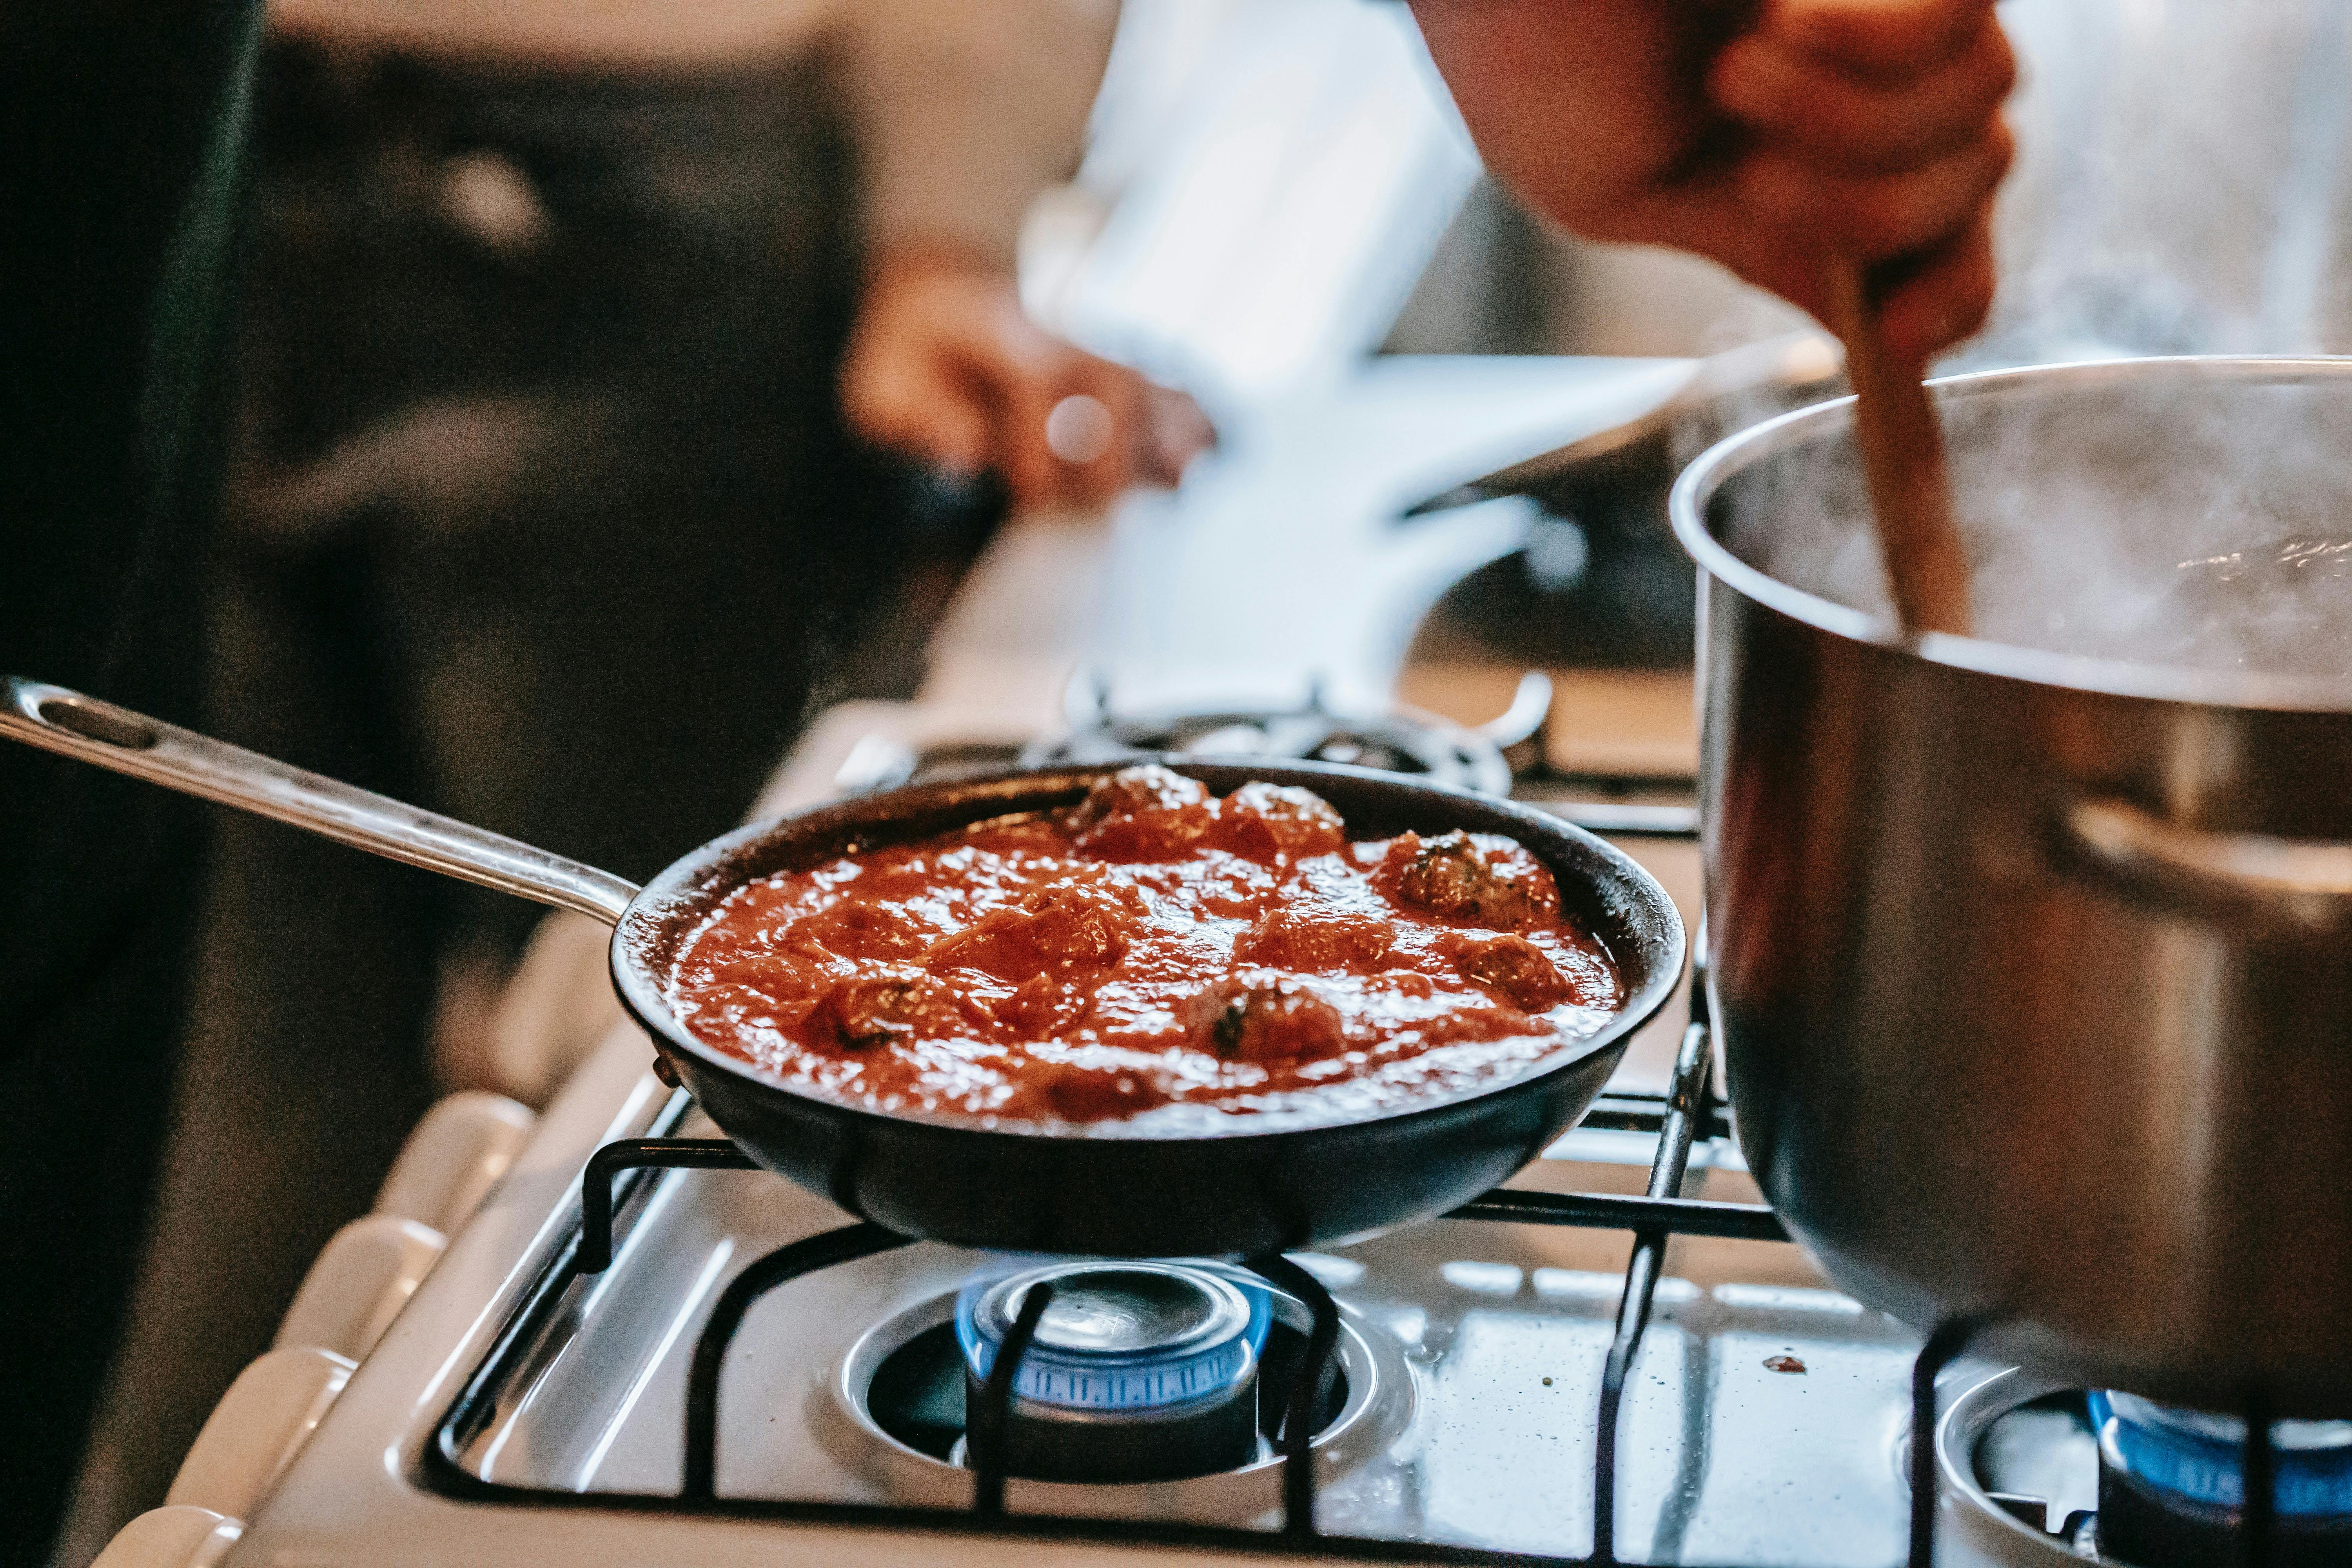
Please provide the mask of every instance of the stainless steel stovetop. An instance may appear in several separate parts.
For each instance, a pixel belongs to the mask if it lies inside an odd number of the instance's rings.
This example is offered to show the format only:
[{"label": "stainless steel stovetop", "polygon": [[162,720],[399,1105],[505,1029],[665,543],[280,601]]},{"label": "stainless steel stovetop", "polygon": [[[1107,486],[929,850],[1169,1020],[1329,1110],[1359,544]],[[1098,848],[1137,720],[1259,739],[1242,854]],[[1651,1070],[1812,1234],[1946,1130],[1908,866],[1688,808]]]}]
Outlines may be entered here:
[{"label": "stainless steel stovetop", "polygon": [[[1301,1261],[1345,1304],[1347,1401],[1327,1436],[1318,1519],[1325,1532],[1581,1558],[1591,1549],[1596,1400],[1623,1284],[1624,1236],[1577,1228],[1440,1220]],[[1825,1288],[1786,1244],[1679,1241],[1629,1384],[1622,1435],[1618,1554],[1626,1561],[1879,1566],[1900,1559],[1906,1496],[1898,1461],[1915,1336]],[[667,1173],[646,1199],[608,1275],[583,1284],[499,1380],[493,1405],[457,1453],[465,1474],[523,1491],[677,1495],[681,1486],[687,1363],[701,1318],[732,1273],[785,1243],[847,1223],[838,1210],[763,1173]],[[920,1246],[814,1273],[765,1298],[745,1322],[723,1380],[717,1491],[722,1499],[961,1508],[971,1499],[971,1473],[886,1436],[866,1405],[866,1389],[882,1357],[946,1319],[958,1287],[1003,1261],[945,1247]],[[1274,1529],[1280,1521],[1279,1464],[1270,1457],[1237,1474],[1135,1487],[1012,1482],[1009,1510]],[[1638,1193],[1648,1167],[1625,1163],[1639,1135],[1599,1133],[1564,1145],[1525,1185]],[[1753,1201],[1753,1190],[1719,1144],[1685,1191]]]}]

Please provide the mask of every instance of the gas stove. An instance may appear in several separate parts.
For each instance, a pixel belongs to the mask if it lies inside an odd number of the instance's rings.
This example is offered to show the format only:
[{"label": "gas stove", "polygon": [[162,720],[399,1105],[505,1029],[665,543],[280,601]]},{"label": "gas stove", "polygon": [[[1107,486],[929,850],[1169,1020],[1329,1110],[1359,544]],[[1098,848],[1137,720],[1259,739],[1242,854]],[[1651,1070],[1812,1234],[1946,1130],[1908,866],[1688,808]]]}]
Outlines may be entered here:
[{"label": "gas stove", "polygon": [[[173,1502],[120,1536],[106,1564],[817,1561],[1032,1564],[1123,1558],[1240,1564],[1299,1554],[1372,1562],[1690,1563],[1727,1568],[1971,1568],[2083,1561],[2135,1500],[2276,1564],[2347,1559],[2296,1506],[2342,1496],[2341,1433],[2282,1429],[2230,1490],[2212,1431],[2182,1437],[2146,1412],[1968,1357],[1959,1335],[1922,1336],[1835,1290],[1759,1201],[1719,1095],[1702,988],[1644,1032],[1587,1119],[1512,1183],[1441,1218],[1318,1254],[1132,1263],[990,1255],[893,1237],[755,1167],[651,1070],[642,1035],[615,1026],[537,1122],[472,1100],[427,1119],[389,1184],[369,1245],[329,1249],[272,1352],[242,1379],[192,1453]],[[821,717],[777,777],[761,813],[958,770],[1185,742],[1258,754],[1379,753],[1394,767],[1494,784],[1612,837],[1655,872],[1696,925],[1696,822],[1687,779],[1579,774],[1544,755],[1545,683],[1529,678],[1504,718],[1475,731],[1423,714],[1339,710],[1328,701],[1187,714],[1125,711],[1092,680],[1076,683],[1066,735],[964,704],[850,703]],[[2243,1519],[2244,1476],[2272,1468],[2304,1489],[2278,1519]]]}]

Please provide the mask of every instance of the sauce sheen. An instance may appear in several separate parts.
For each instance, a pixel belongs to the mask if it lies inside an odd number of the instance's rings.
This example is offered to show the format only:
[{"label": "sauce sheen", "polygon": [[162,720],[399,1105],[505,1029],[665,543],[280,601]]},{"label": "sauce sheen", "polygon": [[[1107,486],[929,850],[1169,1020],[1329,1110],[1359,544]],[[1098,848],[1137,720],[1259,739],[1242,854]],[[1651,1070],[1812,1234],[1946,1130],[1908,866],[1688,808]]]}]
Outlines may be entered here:
[{"label": "sauce sheen", "polygon": [[810,1091],[877,1110],[968,1116],[988,1125],[1102,1124],[1171,1135],[1231,1128],[1234,1117],[1337,1120],[1386,1112],[1492,1082],[1602,1026],[1622,1003],[1617,970],[1595,939],[1564,913],[1550,873],[1516,841],[1485,834],[1350,841],[1338,812],[1308,791],[1252,783],[1223,799],[1171,771],[1147,765],[1108,776],[1074,809],[998,818],[924,841],[878,847],[737,888],[684,943],[667,975],[668,1002],[694,1036]]}]

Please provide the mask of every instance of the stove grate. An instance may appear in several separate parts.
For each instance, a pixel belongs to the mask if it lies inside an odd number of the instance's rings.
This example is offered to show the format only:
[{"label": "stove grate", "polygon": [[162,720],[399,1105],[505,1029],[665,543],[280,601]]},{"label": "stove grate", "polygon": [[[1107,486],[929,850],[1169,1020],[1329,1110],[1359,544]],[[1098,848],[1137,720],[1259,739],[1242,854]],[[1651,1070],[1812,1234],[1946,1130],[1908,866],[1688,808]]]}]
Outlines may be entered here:
[{"label": "stove grate", "polygon": [[[913,1239],[870,1224],[856,1224],[806,1237],[772,1251],[740,1272],[720,1295],[696,1344],[687,1385],[686,1439],[683,1497],[690,1501],[715,1499],[719,1386],[725,1353],[748,1310],[761,1297],[804,1275],[908,1245]],[[1009,1353],[1016,1342],[1025,1351],[1027,1335],[1018,1331],[1006,1341]],[[1001,1357],[1008,1368],[1017,1361],[1017,1352]]]},{"label": "stove grate", "polygon": [[[544,1506],[611,1507],[1141,1541],[1287,1552],[1309,1544],[1317,1553],[1374,1561],[1402,1557],[1486,1565],[1569,1561],[1321,1534],[1316,1531],[1312,1417],[1336,1364],[1340,1321],[1336,1303],[1308,1271],[1280,1255],[1250,1259],[1248,1267],[1308,1307],[1312,1327],[1284,1421],[1283,1527],[1277,1535],[1220,1527],[1040,1519],[1003,1513],[1003,1478],[987,1434],[1000,1429],[1025,1334],[1009,1339],[970,1419],[974,1434],[975,1503],[969,1511],[725,1500],[715,1494],[719,1381],[730,1342],[753,1302],[772,1289],[823,1268],[904,1245],[910,1239],[866,1223],[792,1242],[747,1267],[722,1293],[696,1343],[688,1378],[684,1492],[674,1500],[562,1492],[485,1481],[464,1468],[459,1457],[491,1412],[495,1392],[540,1319],[580,1277],[599,1273],[612,1262],[615,1218],[657,1169],[755,1169],[754,1163],[729,1141],[656,1136],[614,1142],[599,1149],[583,1169],[581,1225],[536,1284],[446,1417],[426,1456],[427,1479],[446,1492]],[[1586,1124],[1657,1133],[1661,1143],[1645,1197],[1493,1190],[1444,1216],[1467,1220],[1633,1229],[1636,1239],[1603,1385],[1594,1563],[1612,1563],[1616,1417],[1626,1377],[1649,1316],[1667,1237],[1676,1234],[1787,1241],[1786,1232],[1768,1207],[1675,1197],[1696,1139],[1727,1131],[1724,1105],[1707,1092],[1708,1031],[1702,1015],[1686,1030],[1666,1096],[1614,1095],[1595,1105]],[[656,1133],[677,1127],[691,1103],[680,1091],[657,1121]]]},{"label": "stove grate", "polygon": [[[1444,1218],[1632,1230],[1634,1239],[1601,1386],[1595,1464],[1593,1553],[1580,1561],[1317,1532],[1311,1421],[1336,1363],[1340,1323],[1337,1304],[1308,1271],[1281,1255],[1252,1258],[1248,1267],[1308,1307],[1312,1328],[1284,1418],[1283,1528],[1276,1534],[1216,1526],[1006,1515],[1000,1446],[988,1436],[1003,1430],[1013,1374],[1046,1302],[1034,1291],[967,1420],[973,1435],[974,1502],[970,1510],[724,1499],[715,1493],[719,1382],[728,1349],[750,1306],[766,1293],[818,1270],[906,1245],[911,1239],[871,1224],[854,1224],[786,1245],[746,1268],[722,1293],[695,1345],[687,1394],[685,1489],[677,1498],[556,1491],[485,1480],[466,1468],[459,1456],[494,1412],[496,1394],[531,1336],[577,1279],[610,1267],[616,1215],[643,1192],[656,1169],[757,1169],[730,1141],[653,1136],[603,1146],[583,1169],[581,1225],[536,1280],[444,1419],[425,1456],[425,1480],[446,1494],[517,1504],[726,1516],[1172,1546],[1353,1560],[1610,1568],[1614,1564],[1617,1436],[1625,1384],[1649,1321],[1668,1240],[1675,1235],[1789,1241],[1780,1220],[1766,1206],[1685,1199],[1677,1195],[1696,1142],[1728,1132],[1725,1104],[1710,1091],[1711,1045],[1704,984],[1693,984],[1693,1007],[1665,1096],[1614,1095],[1596,1104],[1584,1124],[1655,1133],[1659,1142],[1643,1197],[1495,1189],[1448,1213]],[[1935,1561],[1937,1381],[1990,1322],[1960,1319],[1937,1327],[1914,1363],[1909,1568],[1932,1568]],[[2272,1532],[2268,1426],[2258,1403],[2250,1401],[2240,1562],[2249,1568],[2265,1565]],[[692,1102],[679,1090],[656,1122],[656,1135],[678,1127]]]},{"label": "stove grate", "polygon": [[[1613,1562],[1616,1491],[1616,1448],[1624,1384],[1649,1320],[1670,1231],[1654,1222],[1638,1225],[1601,1391],[1595,1484],[1593,1558],[1601,1563]],[[1698,975],[1693,978],[1691,1020],[1684,1032],[1670,1080],[1660,1134],[1644,1202],[1654,1204],[1678,1202],[1696,1129],[1706,1120],[1706,1108],[1712,1061],[1706,994]]]}]

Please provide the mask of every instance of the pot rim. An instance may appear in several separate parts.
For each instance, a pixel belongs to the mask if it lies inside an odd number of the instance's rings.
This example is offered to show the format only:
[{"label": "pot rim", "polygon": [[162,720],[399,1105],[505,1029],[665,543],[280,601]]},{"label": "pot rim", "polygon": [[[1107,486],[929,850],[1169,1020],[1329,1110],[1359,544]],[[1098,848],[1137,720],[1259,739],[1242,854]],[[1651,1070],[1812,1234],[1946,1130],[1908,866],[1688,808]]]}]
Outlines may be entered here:
[{"label": "pot rim", "polygon": [[[866,1121],[984,1141],[1164,1147],[1302,1136],[1457,1113],[1476,1102],[1530,1088],[1625,1046],[1665,1005],[1687,968],[1687,934],[1672,900],[1646,868],[1611,841],[1522,803],[1444,784],[1341,764],[1251,758],[1140,753],[1119,761],[1000,771],[908,785],[874,795],[828,801],[746,825],[684,856],[646,884],[613,931],[609,968],[619,1000],[660,1048],[683,1050],[704,1068],[854,1122]],[[694,1036],[670,1010],[650,954],[664,937],[716,906],[702,883],[736,856],[794,836],[817,843],[844,829],[869,846],[892,841],[891,827],[929,804],[980,802],[1011,812],[1034,809],[1074,785],[1142,762],[1157,763],[1189,775],[1204,769],[1311,786],[1319,780],[1361,785],[1443,805],[1454,803],[1514,821],[1528,837],[1521,841],[1560,878],[1560,849],[1570,846],[1602,863],[1615,888],[1661,925],[1650,972],[1626,991],[1619,1009],[1592,1033],[1567,1041],[1514,1071],[1471,1088],[1365,1115],[1332,1119],[1234,1118],[1237,1125],[1170,1135],[1118,1131],[1115,1121],[1066,1129],[1010,1121],[995,1124],[959,1112],[886,1110],[811,1089]],[[1626,955],[1612,952],[1622,975]]]},{"label": "pot rim", "polygon": [[[1851,427],[1855,399],[1850,395],[1773,417],[1725,438],[1685,468],[1669,494],[1669,519],[1680,544],[1707,575],[1769,608],[1841,639],[1875,646],[1968,672],[2118,697],[2221,707],[2338,713],[2352,710],[2352,686],[2330,678],[2231,673],[2076,656],[1939,632],[1906,637],[1888,621],[1791,585],[1740,560],[1715,537],[1706,521],[1706,505],[1738,475],[1765,459]],[[2093,385],[2181,374],[2259,384],[2352,376],[2352,356],[2185,355],[2057,363],[1939,377],[1927,384],[1940,403],[1994,395],[2022,384],[2057,383]]]}]

